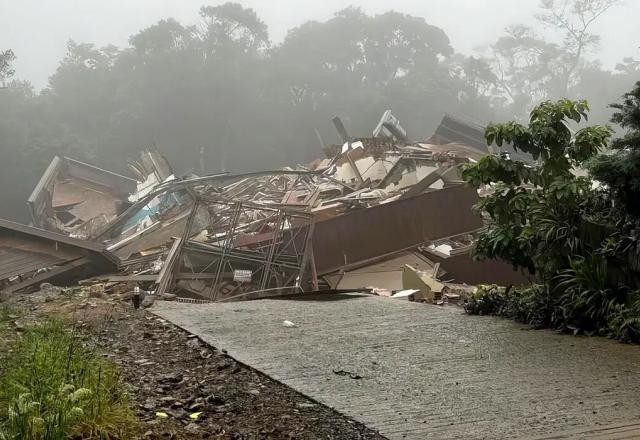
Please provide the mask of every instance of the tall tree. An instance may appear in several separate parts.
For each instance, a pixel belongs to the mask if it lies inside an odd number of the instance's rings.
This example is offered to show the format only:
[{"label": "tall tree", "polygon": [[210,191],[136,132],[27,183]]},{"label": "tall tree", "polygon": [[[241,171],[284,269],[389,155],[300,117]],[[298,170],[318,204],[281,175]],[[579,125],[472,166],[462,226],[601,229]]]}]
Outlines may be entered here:
[{"label": "tall tree", "polygon": [[611,121],[618,124],[626,131],[623,136],[614,140],[612,146],[615,152],[611,154],[600,155],[590,164],[590,170],[594,177],[605,185],[616,205],[623,213],[631,216],[640,221],[640,167],[640,81],[638,81],[633,89],[622,96],[622,102],[610,105],[616,110]]},{"label": "tall tree", "polygon": [[274,90],[296,108],[291,118],[311,136],[306,137],[311,142],[313,138],[313,124],[323,123],[319,128],[327,140],[337,140],[333,129],[328,122],[331,117],[337,114],[343,117],[349,128],[355,133],[368,133],[373,123],[385,109],[392,108],[414,138],[429,135],[444,112],[468,111],[472,106],[469,102],[477,97],[476,92],[463,95],[460,92],[472,86],[464,72],[466,65],[456,56],[448,38],[442,29],[427,23],[424,19],[394,12],[371,16],[366,14],[360,9],[351,7],[338,12],[333,18],[325,22],[309,22],[290,31],[281,46],[275,48],[272,60],[274,67]]},{"label": "tall tree", "polygon": [[614,5],[620,4],[620,0],[542,0],[541,6],[542,12],[535,17],[541,22],[549,26],[553,29],[564,33],[562,42],[564,65],[558,74],[562,79],[562,92],[565,96],[571,84],[575,80],[574,75],[585,53],[597,46],[600,40],[599,36],[590,31],[595,21]]},{"label": "tall tree", "polygon": [[496,90],[508,99],[515,114],[524,115],[527,108],[536,103],[554,97],[565,97],[579,95],[575,89],[580,82],[583,71],[600,67],[584,58],[586,54],[597,48],[600,37],[592,32],[593,24],[607,11],[621,0],[542,0],[540,6],[541,13],[536,14],[537,21],[551,30],[551,34],[558,34],[562,36],[561,41],[555,42],[536,33],[531,27],[523,25],[510,26],[491,48],[494,68],[497,76]]},{"label": "tall tree", "polygon": [[203,20],[202,38],[208,53],[216,53],[222,56],[228,56],[238,52],[243,54],[260,52],[269,47],[269,38],[266,24],[260,20],[254,10],[250,8],[244,8],[239,4],[229,2],[219,6],[203,6],[200,10],[200,15]]},{"label": "tall tree", "polygon": [[0,85],[4,87],[7,80],[14,75],[15,71],[12,67],[12,64],[15,59],[15,55],[11,49],[6,49],[8,50],[0,51]]}]

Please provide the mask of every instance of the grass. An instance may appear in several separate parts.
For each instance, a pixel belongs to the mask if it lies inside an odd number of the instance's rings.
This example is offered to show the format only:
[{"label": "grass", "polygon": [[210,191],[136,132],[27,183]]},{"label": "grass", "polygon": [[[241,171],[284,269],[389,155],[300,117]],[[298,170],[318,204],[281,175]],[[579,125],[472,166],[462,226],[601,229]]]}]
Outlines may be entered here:
[{"label": "grass", "polygon": [[124,392],[116,366],[105,359],[76,332],[67,329],[61,321],[49,320],[36,327],[27,329],[22,337],[13,344],[0,374],[0,440],[60,440],[69,438],[80,439],[130,439],[138,431],[138,423],[128,404],[128,395]]},{"label": "grass", "polygon": [[2,303],[0,303],[0,324],[3,323],[7,322],[11,320],[13,316],[18,316],[18,311],[8,304]]}]

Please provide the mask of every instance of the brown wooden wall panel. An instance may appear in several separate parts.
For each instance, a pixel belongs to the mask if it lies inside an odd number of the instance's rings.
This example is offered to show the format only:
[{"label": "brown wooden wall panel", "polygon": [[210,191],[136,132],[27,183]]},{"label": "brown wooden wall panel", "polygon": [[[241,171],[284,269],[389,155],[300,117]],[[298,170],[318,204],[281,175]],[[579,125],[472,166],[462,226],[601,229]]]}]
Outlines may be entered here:
[{"label": "brown wooden wall panel", "polygon": [[316,223],[313,240],[314,257],[318,273],[322,274],[334,271],[345,265],[415,246],[424,242],[472,231],[482,227],[482,221],[479,215],[472,210],[472,206],[478,201],[478,195],[474,189],[461,185],[439,190],[357,211]]},{"label": "brown wooden wall panel", "polygon": [[30,288],[46,280],[51,282],[55,281],[65,285],[81,278],[97,273],[115,270],[116,266],[103,250],[103,246],[97,243],[76,239],[60,234],[0,219],[0,282],[17,275],[25,275],[42,268],[59,267],[53,270],[8,286],[4,286],[6,292],[12,292],[22,288]]},{"label": "brown wooden wall panel", "polygon": [[505,262],[497,260],[475,261],[468,252],[447,258],[440,258],[432,254],[427,255],[430,259],[441,264],[441,268],[445,270],[447,274],[442,278],[445,280],[453,279],[458,283],[465,283],[470,285],[483,284],[497,284],[503,286],[513,285],[518,286],[530,284],[532,282],[532,278],[526,274],[516,270],[509,264]]},{"label": "brown wooden wall panel", "polygon": [[43,252],[37,252],[14,248],[6,246],[0,246],[0,280],[55,265],[67,261],[54,255]]}]

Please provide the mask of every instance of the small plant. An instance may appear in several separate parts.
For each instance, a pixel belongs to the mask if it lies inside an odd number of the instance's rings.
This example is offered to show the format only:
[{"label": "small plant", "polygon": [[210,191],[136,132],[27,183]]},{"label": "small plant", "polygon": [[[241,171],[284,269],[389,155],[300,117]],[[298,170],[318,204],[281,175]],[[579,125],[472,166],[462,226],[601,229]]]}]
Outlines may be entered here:
[{"label": "small plant", "polygon": [[12,317],[18,316],[18,312],[13,307],[8,304],[0,304],[0,323],[8,322],[9,321],[15,318]]},{"label": "small plant", "polygon": [[59,321],[48,321],[40,326],[27,330],[23,338],[15,343],[0,377],[0,440],[55,440],[71,438],[123,439],[130,438],[137,428],[137,420],[128,405],[127,394],[123,391],[116,367],[86,344],[79,335],[69,330]]}]

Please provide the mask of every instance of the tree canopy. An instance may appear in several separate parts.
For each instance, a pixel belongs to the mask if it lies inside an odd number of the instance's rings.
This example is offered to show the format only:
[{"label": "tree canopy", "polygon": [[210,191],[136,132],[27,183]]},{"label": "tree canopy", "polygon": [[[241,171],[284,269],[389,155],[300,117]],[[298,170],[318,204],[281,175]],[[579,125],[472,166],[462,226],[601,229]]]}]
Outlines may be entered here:
[{"label": "tree canopy", "polygon": [[[520,25],[511,28],[495,44],[489,56],[467,56],[456,51],[445,32],[422,18],[391,11],[373,16],[353,7],[339,11],[327,21],[310,21],[290,30],[285,39],[277,44],[272,43],[266,25],[253,10],[234,3],[201,7],[198,22],[185,24],[169,17],[132,35],[126,47],[97,47],[89,43],[69,41],[66,54],[44,90],[36,93],[29,84],[15,79],[12,64],[16,54],[7,50],[0,53],[0,90],[2,179],[15,190],[3,196],[0,215],[20,219],[25,215],[24,201],[53,155],[68,155],[123,173],[121,157],[135,156],[140,149],[154,145],[164,151],[180,172],[229,170],[244,171],[308,162],[321,154],[316,131],[326,143],[340,142],[330,120],[339,114],[352,135],[368,135],[385,109],[392,109],[414,140],[429,137],[444,113],[458,114],[485,121],[514,117],[520,121],[534,102],[562,96],[568,63],[579,60],[568,81],[567,98],[589,98],[593,108],[592,119],[603,122],[609,119],[605,105],[624,91],[640,71],[640,64],[632,59],[622,60],[616,71],[608,71],[586,60],[583,54],[597,42],[588,25],[582,43],[549,40]],[[573,0],[560,17],[574,24],[593,13],[600,14],[611,1]],[[557,2],[546,2],[541,12],[559,11]],[[549,24],[563,30],[567,26],[548,18]],[[587,47],[577,53],[576,43]]]}]

